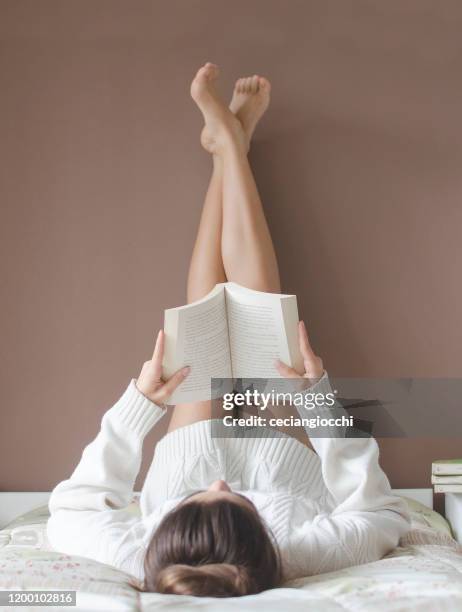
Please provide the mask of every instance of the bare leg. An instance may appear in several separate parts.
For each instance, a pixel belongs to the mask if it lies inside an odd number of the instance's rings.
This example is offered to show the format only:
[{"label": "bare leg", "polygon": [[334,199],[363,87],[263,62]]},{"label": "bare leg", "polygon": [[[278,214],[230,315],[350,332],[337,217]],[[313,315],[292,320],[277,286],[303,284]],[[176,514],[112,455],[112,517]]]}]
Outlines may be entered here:
[{"label": "bare leg", "polygon": [[[196,241],[194,246],[189,270],[187,286],[187,302],[190,303],[202,298],[210,292],[217,283],[225,282],[226,278],[221,255],[222,209],[222,167],[220,158],[214,157],[212,175],[204,203]],[[212,403],[207,401],[178,404],[173,409],[168,429],[169,432],[197,421],[211,418],[212,412]]]},{"label": "bare leg", "polygon": [[[222,244],[223,260],[228,279],[253,289],[268,292],[280,292],[280,283],[276,257],[258,193],[248,161],[239,141],[231,140],[222,152],[223,164],[223,227]],[[279,427],[281,431],[312,448],[304,428],[286,427]],[[277,417],[299,416],[294,408],[287,406],[272,406],[270,410],[272,416]],[[243,413],[258,414],[258,410],[247,406]]]},{"label": "bare leg", "polygon": [[[259,195],[247,157],[248,146],[231,120],[221,108],[210,121],[211,125],[207,134],[207,143],[211,150],[222,160],[223,170],[223,211],[222,252],[224,269],[228,279],[253,289],[269,292],[280,292],[280,283],[277,259]],[[282,428],[283,431],[311,448],[308,437],[302,428]],[[298,416],[294,408],[273,406],[271,411],[274,416]],[[266,81],[262,80],[263,89],[270,86]],[[215,105],[219,104],[219,99],[215,96],[213,101]],[[207,125],[207,107],[203,112]],[[216,122],[216,116],[221,116],[222,123]]]},{"label": "bare leg", "polygon": [[[201,136],[202,145],[213,154],[213,171],[205,200],[189,270],[187,293],[188,303],[200,299],[210,292],[216,284],[227,280],[223,264],[222,249],[223,211],[222,209],[223,171],[222,158],[211,151],[209,146],[213,140],[210,136],[208,127],[206,125]],[[267,108],[269,101],[269,84],[258,93],[258,78],[257,76],[237,80],[230,107],[231,113],[237,117],[243,137],[242,141],[247,151],[255,127]],[[173,410],[168,430],[172,431],[177,428],[191,424],[197,421],[211,418],[214,412],[214,405],[209,401],[178,404]],[[198,72],[192,86],[192,95],[202,97],[208,93],[204,91],[217,76],[217,68],[209,64]],[[222,404],[217,402],[217,411]],[[225,114],[230,112],[225,108]]]},{"label": "bare leg", "polygon": [[[281,292],[276,256],[258,192],[247,157],[250,137],[258,120],[266,109],[269,99],[269,82],[258,77],[238,80],[231,105],[240,121],[237,125],[235,119],[219,100],[210,84],[206,82],[205,102],[201,91],[199,107],[203,102],[206,125],[201,137],[204,147],[214,155],[214,170],[205,202],[198,234],[193,253],[188,281],[188,301],[199,299],[208,293],[217,283],[227,279],[257,290],[272,292]],[[209,401],[177,405],[173,412],[168,431],[202,420],[211,418],[215,406]],[[302,432],[301,441],[309,444],[306,435]],[[221,403],[217,401],[215,409],[220,410]],[[294,431],[289,434],[299,437]],[[262,87],[258,96],[261,81]]]},{"label": "bare leg", "polygon": [[222,222],[222,165],[220,157],[213,156],[213,169],[201,216],[198,232],[191,259],[188,278],[187,293],[188,303],[200,299],[209,293],[217,283],[226,282],[226,277],[222,259],[221,248]]},{"label": "bare leg", "polygon": [[[222,216],[222,165],[220,157],[213,156],[213,171],[205,199],[200,221],[198,232],[191,259],[187,285],[187,299],[188,303],[198,300],[206,295],[219,283],[226,281],[221,252]],[[213,405],[211,401],[194,402],[178,404],[173,409],[169,425],[168,432],[212,417]]]},{"label": "bare leg", "polygon": [[[270,98],[270,84],[266,78],[255,76],[239,79],[236,83],[230,109],[238,119],[244,133],[245,139],[234,129],[228,129],[227,134],[222,134],[217,149],[218,156],[223,160],[223,225],[221,246],[224,269],[228,280],[233,281],[252,289],[269,292],[280,292],[280,281],[277,261],[272,241],[255,181],[247,157],[251,137],[258,122],[268,107]],[[206,127],[203,134],[203,140],[208,141],[211,151],[217,144],[213,125],[209,129],[206,116]],[[221,118],[229,122],[231,112]]]},{"label": "bare leg", "polygon": [[[225,272],[222,255],[223,203],[223,166],[221,157],[213,154],[213,173],[204,204],[199,228],[191,260],[188,281],[188,303],[203,297],[214,287],[216,283],[223,282],[230,278]],[[260,119],[268,108],[270,96],[270,85],[268,81],[255,75],[238,79],[235,86],[229,108],[239,121],[245,136],[245,146],[248,151],[253,133]],[[206,126],[201,136],[201,140],[207,151],[213,138]],[[226,243],[230,242],[231,236],[227,236]],[[234,271],[235,267],[231,262],[230,266]],[[235,214],[240,214],[238,209]]]},{"label": "bare leg", "polygon": [[269,292],[279,293],[281,288],[277,261],[272,241],[258,192],[246,154],[238,142],[234,140],[223,150],[223,215],[222,254],[225,271],[228,279],[252,289]]}]

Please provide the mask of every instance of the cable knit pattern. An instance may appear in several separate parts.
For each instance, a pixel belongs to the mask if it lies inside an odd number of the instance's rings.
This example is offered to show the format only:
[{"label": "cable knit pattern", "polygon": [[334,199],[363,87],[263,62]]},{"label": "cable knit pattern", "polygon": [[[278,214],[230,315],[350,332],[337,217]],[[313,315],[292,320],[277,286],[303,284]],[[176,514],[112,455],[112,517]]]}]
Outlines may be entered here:
[{"label": "cable knit pattern", "polygon": [[[246,431],[239,437],[214,437],[216,421],[203,421],[175,430],[159,442],[141,494],[141,518],[124,511],[133,494],[133,486],[140,467],[143,438],[165,412],[139,393],[133,380],[121,399],[104,415],[99,435],[84,451],[80,462],[71,477],[57,486],[50,499],[49,540],[55,548],[64,552],[86,556],[114,565],[142,579],[145,550],[161,518],[187,495],[206,488],[213,480],[224,479],[234,489],[253,501],[276,539],[281,551],[285,578],[290,579],[333,570],[378,559],[394,548],[410,526],[405,502],[392,494],[387,478],[379,466],[377,443],[371,438],[345,438],[341,431],[338,438],[310,438],[316,453],[294,439],[271,430]],[[311,392],[332,392],[326,374]]]}]

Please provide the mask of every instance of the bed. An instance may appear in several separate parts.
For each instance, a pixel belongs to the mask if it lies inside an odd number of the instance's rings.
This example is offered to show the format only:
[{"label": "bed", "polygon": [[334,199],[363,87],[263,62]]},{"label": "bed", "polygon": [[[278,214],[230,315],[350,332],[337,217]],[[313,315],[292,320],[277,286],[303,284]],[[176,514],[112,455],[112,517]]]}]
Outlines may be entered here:
[{"label": "bed", "polygon": [[[412,516],[412,530],[401,541],[399,547],[380,561],[287,583],[284,587],[239,599],[238,609],[236,600],[200,599],[138,592],[132,577],[109,566],[84,558],[65,555],[51,550],[46,539],[47,506],[43,505],[17,517],[0,531],[0,589],[44,590],[49,589],[76,590],[78,610],[123,610],[132,611],[193,610],[202,612],[235,610],[252,612],[263,609],[267,612],[290,610],[294,612],[383,611],[430,612],[462,610],[462,546],[452,538],[450,528],[445,519],[423,503],[407,497]],[[138,512],[137,499],[133,500],[131,511]]]}]

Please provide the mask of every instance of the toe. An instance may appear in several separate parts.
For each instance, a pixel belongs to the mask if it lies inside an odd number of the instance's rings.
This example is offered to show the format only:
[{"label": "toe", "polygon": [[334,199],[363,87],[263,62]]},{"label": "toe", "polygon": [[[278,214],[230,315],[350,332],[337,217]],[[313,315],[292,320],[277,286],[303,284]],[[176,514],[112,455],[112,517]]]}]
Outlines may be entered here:
[{"label": "toe", "polygon": [[209,79],[213,79],[217,77],[219,71],[218,66],[209,62],[207,62],[199,71],[200,74],[202,70],[202,76],[203,76]]},{"label": "toe", "polygon": [[245,79],[246,83],[245,87],[246,93],[251,93],[252,81],[252,77],[248,77]]},{"label": "toe", "polygon": [[258,90],[259,81],[259,77],[256,75],[254,75],[251,79],[251,93],[255,94]]},{"label": "toe", "polygon": [[270,89],[270,83],[267,79],[263,77],[259,77],[259,87],[265,89]]},{"label": "toe", "polygon": [[209,69],[206,64],[197,71],[196,76],[197,79],[202,79],[206,78],[208,73]]}]

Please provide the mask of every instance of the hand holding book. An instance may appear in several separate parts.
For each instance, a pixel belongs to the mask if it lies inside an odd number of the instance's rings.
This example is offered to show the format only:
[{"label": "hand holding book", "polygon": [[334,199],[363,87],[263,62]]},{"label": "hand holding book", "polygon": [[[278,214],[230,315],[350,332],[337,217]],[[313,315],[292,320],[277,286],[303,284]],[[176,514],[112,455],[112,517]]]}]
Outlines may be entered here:
[{"label": "hand holding book", "polygon": [[161,406],[168,401],[170,397],[178,386],[183,382],[188,375],[190,370],[188,366],[182,368],[176,372],[165,382],[162,378],[162,363],[164,352],[164,333],[161,329],[158,334],[152,358],[144,363],[140,374],[136,382],[136,386],[140,392],[154,403]]},{"label": "hand holding book", "polygon": [[322,376],[324,372],[323,362],[320,357],[315,354],[310,344],[308,335],[304,321],[300,321],[298,325],[298,331],[300,352],[303,358],[304,372],[302,375],[297,371],[280,360],[277,360],[276,367],[280,374],[286,378],[307,378],[310,382],[310,386],[318,381]]}]

